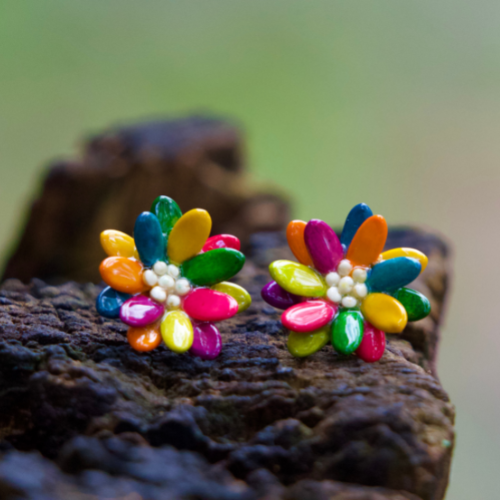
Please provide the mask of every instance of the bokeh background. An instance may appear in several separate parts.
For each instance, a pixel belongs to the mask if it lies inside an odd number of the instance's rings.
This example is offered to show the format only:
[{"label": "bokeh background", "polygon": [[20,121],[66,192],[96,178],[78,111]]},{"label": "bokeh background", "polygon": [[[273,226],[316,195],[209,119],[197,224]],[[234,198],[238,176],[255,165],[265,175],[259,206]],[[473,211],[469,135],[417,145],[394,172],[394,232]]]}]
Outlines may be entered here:
[{"label": "bokeh background", "polygon": [[18,230],[25,204],[37,187],[41,165],[56,157],[75,154],[79,137],[112,124],[155,116],[183,114],[195,110],[207,110],[237,118],[248,131],[250,164],[254,177],[279,184],[295,197],[297,217],[322,218],[338,226],[353,205],[364,200],[393,225],[404,223],[424,224],[443,234],[453,244],[455,275],[438,365],[440,377],[457,408],[457,441],[448,500],[498,498],[500,447],[499,281],[500,209],[500,2],[492,0],[391,1],[277,0],[1,0],[0,9],[0,243],[3,258]]}]

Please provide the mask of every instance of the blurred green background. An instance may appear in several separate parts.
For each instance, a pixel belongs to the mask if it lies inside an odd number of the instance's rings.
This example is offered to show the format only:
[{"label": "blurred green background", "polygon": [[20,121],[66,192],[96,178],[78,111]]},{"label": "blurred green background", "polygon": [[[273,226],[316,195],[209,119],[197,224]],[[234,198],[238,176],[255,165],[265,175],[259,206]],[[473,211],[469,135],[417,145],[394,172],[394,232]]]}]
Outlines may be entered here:
[{"label": "blurred green background", "polygon": [[18,230],[23,206],[37,187],[40,166],[56,156],[75,154],[78,138],[114,123],[205,109],[238,118],[248,131],[251,170],[257,178],[271,180],[294,195],[297,217],[322,218],[340,226],[349,208],[363,200],[392,224],[408,223],[425,224],[446,236],[455,246],[455,279],[440,351],[439,374],[456,407],[458,436],[448,500],[497,498],[500,433],[498,302],[500,226],[500,2],[485,0],[402,1],[268,0],[135,0],[1,0],[0,9],[0,208],[4,216],[0,225],[0,248],[5,249]]}]

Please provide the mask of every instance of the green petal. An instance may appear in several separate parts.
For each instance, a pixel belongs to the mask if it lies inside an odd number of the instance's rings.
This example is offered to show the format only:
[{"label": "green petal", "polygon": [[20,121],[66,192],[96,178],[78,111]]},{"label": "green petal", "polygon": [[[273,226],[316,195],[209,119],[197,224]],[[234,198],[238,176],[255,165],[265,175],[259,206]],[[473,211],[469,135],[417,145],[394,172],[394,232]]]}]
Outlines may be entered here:
[{"label": "green petal", "polygon": [[158,217],[163,234],[167,237],[175,224],[182,215],[180,208],[174,200],[167,196],[159,196],[153,201],[150,211]]},{"label": "green petal", "polygon": [[337,317],[332,326],[332,345],[337,352],[347,355],[353,353],[359,346],[362,340],[363,334],[363,315],[358,311],[353,311],[343,310]]},{"label": "green petal", "polygon": [[305,357],[313,354],[324,347],[329,341],[329,326],[326,326],[309,333],[303,333],[290,331],[287,344],[288,349],[291,354],[296,357]]},{"label": "green petal", "polygon": [[393,295],[404,307],[408,315],[408,321],[417,321],[424,318],[429,315],[431,308],[429,300],[421,293],[415,290],[407,288],[401,288]]},{"label": "green petal", "polygon": [[185,262],[181,266],[181,274],[194,284],[200,286],[210,286],[223,281],[230,279],[241,270],[245,262],[245,256],[239,251],[229,248],[216,249],[200,254]]},{"label": "green petal", "polygon": [[326,292],[326,284],[320,275],[307,266],[291,261],[283,260],[279,260],[271,263],[269,267],[270,273],[273,279],[285,290],[293,294],[306,297],[322,297]]}]

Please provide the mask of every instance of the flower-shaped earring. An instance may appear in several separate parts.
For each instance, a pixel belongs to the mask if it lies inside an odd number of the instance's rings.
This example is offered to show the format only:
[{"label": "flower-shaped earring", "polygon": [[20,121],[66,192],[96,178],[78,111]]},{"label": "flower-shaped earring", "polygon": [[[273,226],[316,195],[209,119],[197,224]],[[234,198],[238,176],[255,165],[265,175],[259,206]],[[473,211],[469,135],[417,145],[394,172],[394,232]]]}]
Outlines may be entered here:
[{"label": "flower-shaped earring", "polygon": [[246,259],[240,251],[240,241],[233,235],[217,235],[209,238],[212,222],[207,210],[193,209],[183,215],[175,201],[166,196],[160,196],[154,201],[150,212],[144,212],[138,216],[134,229],[134,238],[114,229],[101,232],[101,243],[108,256],[100,265],[100,274],[105,283],[109,286],[102,291],[96,302],[97,311],[103,316],[109,318],[119,318],[130,327],[127,336],[130,346],[139,351],[148,351],[158,347],[162,338],[168,348],[178,353],[188,351],[203,359],[213,359],[220,353],[222,346],[220,334],[214,323],[231,317],[249,307],[251,300],[249,293],[243,288],[227,281],[240,271]]},{"label": "flower-shaped earring", "polygon": [[388,231],[385,219],[379,215],[373,215],[371,209],[365,204],[359,204],[352,209],[347,218],[340,239],[329,225],[320,220],[290,222],[287,229],[287,238],[290,248],[299,262],[280,260],[270,263],[270,273],[273,280],[262,289],[263,299],[273,306],[285,310],[281,318],[283,325],[290,330],[288,349],[294,356],[301,357],[310,355],[322,348],[331,340],[334,349],[341,354],[355,353],[366,362],[374,362],[381,358],[385,349],[385,333],[401,333],[409,321],[417,321],[430,313],[430,304],[427,298],[418,292],[404,287],[415,279],[426,267],[428,259],[421,251],[408,248],[399,248],[383,252]]}]

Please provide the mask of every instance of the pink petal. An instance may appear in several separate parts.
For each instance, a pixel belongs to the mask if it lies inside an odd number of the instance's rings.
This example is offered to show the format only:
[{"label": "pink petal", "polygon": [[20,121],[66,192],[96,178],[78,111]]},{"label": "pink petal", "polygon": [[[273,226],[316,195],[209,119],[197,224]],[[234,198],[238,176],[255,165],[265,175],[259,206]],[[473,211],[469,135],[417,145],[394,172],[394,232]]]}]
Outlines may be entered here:
[{"label": "pink petal", "polygon": [[291,307],[283,313],[281,319],[284,326],[289,329],[296,332],[309,332],[322,327],[329,323],[333,318],[337,311],[337,307],[321,300],[314,300],[301,303]]},{"label": "pink petal", "polygon": [[224,293],[207,288],[197,288],[185,297],[183,304],[183,309],[190,317],[200,321],[219,321],[227,319],[235,315],[238,311],[238,303],[234,298]]},{"label": "pink petal", "polygon": [[356,355],[364,361],[369,363],[378,361],[384,354],[386,344],[385,333],[382,331],[376,328],[368,322],[364,321],[364,330],[362,342],[356,351]]},{"label": "pink petal", "polygon": [[161,304],[144,295],[136,295],[124,302],[120,309],[120,319],[126,324],[132,327],[143,327],[155,322],[161,317],[164,311],[164,306]]},{"label": "pink petal", "polygon": [[328,273],[337,269],[339,263],[343,257],[343,248],[337,235],[329,225],[322,221],[317,219],[312,219],[306,226],[304,233],[304,239],[310,255],[314,263],[316,270],[323,274]]},{"label": "pink petal", "polygon": [[209,238],[208,239],[202,249],[203,252],[219,248],[232,248],[239,251],[241,246],[240,241],[237,237],[229,234],[221,234],[219,235],[215,235]]},{"label": "pink petal", "polygon": [[199,323],[193,324],[194,334],[194,338],[192,346],[190,349],[190,353],[205,360],[211,360],[216,358],[222,350],[222,342],[220,333],[216,326],[211,323]]}]

